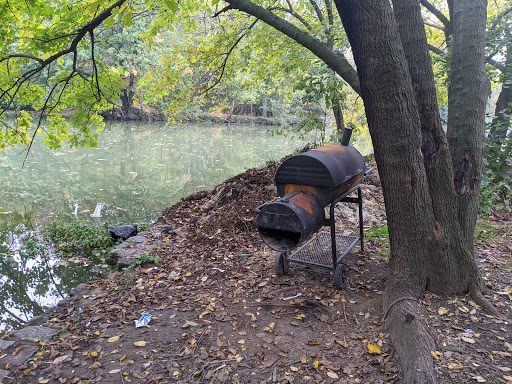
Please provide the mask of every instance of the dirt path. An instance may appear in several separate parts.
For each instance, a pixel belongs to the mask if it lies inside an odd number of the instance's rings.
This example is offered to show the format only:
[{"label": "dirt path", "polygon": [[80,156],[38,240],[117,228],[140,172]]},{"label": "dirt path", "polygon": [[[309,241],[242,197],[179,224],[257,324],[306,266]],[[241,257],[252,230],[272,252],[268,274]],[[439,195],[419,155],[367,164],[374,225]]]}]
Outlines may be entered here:
[{"label": "dirt path", "polygon": [[[212,191],[199,193],[166,210],[152,229],[156,240],[164,241],[158,250],[159,265],[145,265],[113,274],[110,279],[95,281],[89,285],[89,293],[77,295],[64,306],[54,308],[46,325],[60,330],[54,340],[40,344],[40,354],[16,371],[17,376],[5,379],[6,383],[327,383],[400,383],[399,363],[382,324],[381,300],[387,276],[388,243],[383,226],[383,204],[375,175],[364,188],[367,223],[373,227],[364,253],[353,252],[346,259],[348,270],[347,287],[343,290],[334,289],[330,271],[297,264],[291,264],[289,276],[274,276],[274,253],[264,246],[255,230],[255,207],[276,198],[272,181],[275,164],[262,170],[250,170],[227,181]],[[427,295],[422,299],[423,316],[438,344],[433,353],[441,383],[480,382],[505,383],[512,380],[512,334],[511,325],[486,313],[468,298],[449,298]],[[511,239],[512,221],[486,220],[479,238],[477,256],[491,291],[490,299],[508,318],[512,317]],[[358,224],[349,209],[340,208],[337,215],[345,231],[354,232]],[[151,321],[147,327],[135,328],[134,322],[143,313],[151,313]]]}]

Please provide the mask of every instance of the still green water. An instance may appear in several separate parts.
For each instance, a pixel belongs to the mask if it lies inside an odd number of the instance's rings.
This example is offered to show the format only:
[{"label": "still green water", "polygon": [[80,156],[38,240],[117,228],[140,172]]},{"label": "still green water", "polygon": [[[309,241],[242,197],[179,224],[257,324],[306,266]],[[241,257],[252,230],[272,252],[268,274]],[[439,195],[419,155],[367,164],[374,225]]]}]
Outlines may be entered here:
[{"label": "still green water", "polygon": [[[22,260],[18,253],[24,233],[51,219],[66,221],[106,221],[112,224],[146,222],[157,219],[163,209],[198,191],[212,188],[226,179],[249,168],[263,166],[268,160],[278,160],[303,144],[299,141],[272,135],[265,127],[244,125],[169,125],[162,123],[112,123],[100,134],[99,148],[82,148],[53,151],[36,142],[23,167],[25,156],[20,147],[0,152],[0,296],[1,319],[0,330],[14,328],[55,303],[62,297],[68,295],[71,288],[91,278],[96,273],[93,266],[79,263],[65,262],[52,258]],[[101,203],[101,218],[90,217]]]}]

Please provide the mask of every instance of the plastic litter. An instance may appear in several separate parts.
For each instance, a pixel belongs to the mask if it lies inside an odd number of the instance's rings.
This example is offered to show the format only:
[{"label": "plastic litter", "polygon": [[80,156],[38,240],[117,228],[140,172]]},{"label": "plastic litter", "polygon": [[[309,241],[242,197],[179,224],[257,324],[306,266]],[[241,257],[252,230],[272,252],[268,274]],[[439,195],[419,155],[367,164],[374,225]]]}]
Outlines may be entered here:
[{"label": "plastic litter", "polygon": [[145,369],[149,367],[151,364],[150,362],[146,362],[148,363],[144,363],[143,366]]},{"label": "plastic litter", "polygon": [[179,276],[179,272],[173,271],[169,274],[168,278],[171,279],[175,277]]},{"label": "plastic litter", "polygon": [[222,272],[226,272],[224,271],[226,270],[222,269],[216,267],[211,268],[214,270],[216,270],[222,273]]},{"label": "plastic litter", "polygon": [[139,320],[135,320],[135,327],[137,328],[142,327],[148,325],[151,319],[151,314],[150,314],[144,313]]},{"label": "plastic litter", "polygon": [[302,296],[302,293],[299,293],[294,296],[283,298],[283,300],[291,300],[299,297]]},{"label": "plastic litter", "polygon": [[89,215],[94,218],[97,218],[101,217],[101,212],[102,208],[106,205],[103,203],[97,203],[97,204],[93,213]]},{"label": "plastic litter", "polygon": [[464,332],[464,333],[473,334],[475,333],[473,330],[468,328],[469,329],[465,329]]}]

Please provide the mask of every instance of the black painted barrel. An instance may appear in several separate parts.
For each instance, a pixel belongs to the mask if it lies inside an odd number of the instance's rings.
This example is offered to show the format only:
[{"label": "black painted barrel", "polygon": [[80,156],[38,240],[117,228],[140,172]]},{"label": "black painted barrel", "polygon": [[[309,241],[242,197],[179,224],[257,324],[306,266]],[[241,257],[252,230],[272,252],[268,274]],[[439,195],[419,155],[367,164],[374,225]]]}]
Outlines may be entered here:
[{"label": "black painted barrel", "polygon": [[[322,227],[325,221],[324,208],[338,197],[360,183],[365,171],[365,163],[361,154],[352,146],[337,143],[321,147],[292,157],[284,161],[278,169],[275,178],[278,193],[281,198],[260,208],[257,224],[259,233],[264,242],[273,249],[282,252],[289,252],[296,248]],[[350,136],[344,135],[343,142],[348,143]]]},{"label": "black painted barrel", "polygon": [[298,191],[291,194],[269,204],[263,206],[258,217],[258,228],[260,235],[266,244],[276,251],[287,252],[294,249],[308,238],[312,234],[319,230],[325,221],[324,210],[318,199],[311,193],[302,191]]}]

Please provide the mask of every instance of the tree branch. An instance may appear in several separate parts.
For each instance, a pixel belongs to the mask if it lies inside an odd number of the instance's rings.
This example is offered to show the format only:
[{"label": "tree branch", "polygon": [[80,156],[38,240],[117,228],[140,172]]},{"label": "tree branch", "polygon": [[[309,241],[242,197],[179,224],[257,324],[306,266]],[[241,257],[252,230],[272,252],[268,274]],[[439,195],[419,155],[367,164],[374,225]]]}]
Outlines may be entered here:
[{"label": "tree branch", "polygon": [[317,15],[317,16],[322,23],[324,23],[324,16],[321,11],[321,10],[315,0],[309,0],[310,3],[313,7]]},{"label": "tree branch", "polygon": [[439,25],[433,23],[427,22],[429,21],[424,21],[424,24],[430,26],[434,28],[436,28],[444,32],[445,30],[445,28]]},{"label": "tree branch", "polygon": [[49,93],[46,97],[44,105],[40,113],[36,130],[27,149],[30,149],[38,129],[40,128],[42,120],[48,113],[48,108],[51,112],[59,102],[62,90],[56,104],[52,107],[49,105],[51,97],[59,85],[64,84],[63,89],[65,89],[73,77],[77,74],[83,78],[83,76],[77,68],[78,46],[84,37],[89,33],[91,37],[92,44],[93,76],[95,76],[96,86],[99,92],[98,97],[102,97],[99,85],[98,73],[94,56],[94,39],[93,30],[111,16],[114,8],[119,7],[124,4],[127,0],[118,0],[80,28],[74,33],[59,37],[74,36],[68,47],[54,54],[45,60],[31,55],[23,54],[13,54],[0,59],[0,63],[15,57],[22,58],[28,58],[37,62],[37,66],[26,71],[19,77],[14,79],[12,84],[6,89],[1,90],[0,100],[7,96],[9,102],[0,109],[0,116],[13,105],[15,96],[24,84],[30,81],[33,76],[41,72],[47,68],[59,58],[73,52],[73,68],[71,73],[64,78],[56,82]]},{"label": "tree branch", "polygon": [[270,11],[274,10],[279,11],[281,11],[289,14],[294,17],[310,31],[313,30],[311,26],[302,16],[295,12],[292,8],[288,9],[281,7],[272,7],[274,8],[269,8]]},{"label": "tree branch", "polygon": [[219,11],[215,13],[212,17],[212,18],[216,18],[217,17],[221,14],[226,12],[231,9],[233,8],[229,5],[225,7]]},{"label": "tree branch", "polygon": [[500,72],[504,72],[505,70],[505,65],[502,64],[496,61],[491,57],[487,57],[486,59],[486,63],[490,64],[492,66],[496,69],[500,71]]},{"label": "tree branch", "polygon": [[95,78],[96,89],[98,93],[97,98],[99,101],[101,98],[101,90],[99,82],[98,72],[96,62],[94,50],[95,48],[95,44],[94,33],[92,29],[91,31],[89,31],[91,42],[91,56],[93,67],[93,74]]},{"label": "tree branch", "polygon": [[512,12],[512,7],[509,7],[509,8],[503,11],[498,15],[496,17],[494,22],[489,26],[488,31],[492,31],[497,25],[499,21],[501,21],[502,18],[509,13]]},{"label": "tree branch", "polygon": [[9,55],[0,59],[0,63],[10,60],[12,58],[28,58],[35,61],[39,62],[40,64],[43,63],[43,60],[35,56],[26,54],[11,54],[13,55]]},{"label": "tree branch", "polygon": [[261,20],[292,39],[310,51],[323,61],[349,84],[353,88],[356,93],[360,94],[361,91],[357,72],[343,55],[338,55],[323,42],[285,20],[279,17],[270,11],[247,0],[226,0],[233,8],[247,13]]},{"label": "tree branch", "polygon": [[332,29],[334,25],[334,17],[331,0],[325,0],[325,4],[327,12],[328,18],[328,25],[326,29],[326,33],[328,40],[327,44],[331,47],[333,47],[334,43],[334,37],[332,33]]},{"label": "tree branch", "polygon": [[113,9],[120,6],[124,4],[128,0],[119,0],[103,11],[96,17],[79,29],[75,37],[68,48],[59,52],[58,52],[47,59],[41,62],[39,66],[33,69],[26,72],[22,77],[31,77],[35,73],[37,73],[44,69],[46,66],[52,63],[59,58],[76,50],[80,42],[86,35],[88,33],[92,31],[104,21],[110,17]]},{"label": "tree branch", "polygon": [[431,44],[428,44],[428,47],[430,51],[439,55],[443,55],[447,52],[445,52],[441,49]]},{"label": "tree branch", "polygon": [[446,16],[432,4],[427,0],[421,0],[420,3],[435,16],[438,18],[445,27],[446,28],[450,22]]},{"label": "tree branch", "polygon": [[[246,35],[246,33],[241,34],[226,53],[224,53],[225,57],[222,63],[220,68],[221,72],[217,79],[215,80],[213,84],[207,87],[204,91],[200,92],[200,95],[205,94],[212,89],[218,84],[219,84],[223,77],[227,63],[228,60],[231,54],[235,48]],[[248,30],[252,29],[254,26],[259,20],[260,19],[256,19],[247,29]]]}]

